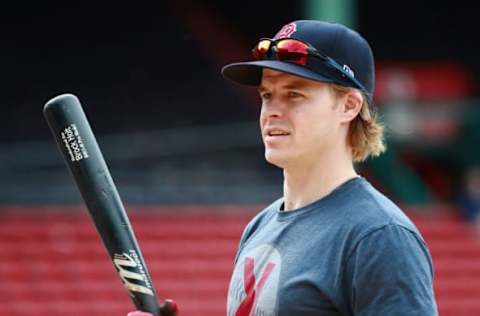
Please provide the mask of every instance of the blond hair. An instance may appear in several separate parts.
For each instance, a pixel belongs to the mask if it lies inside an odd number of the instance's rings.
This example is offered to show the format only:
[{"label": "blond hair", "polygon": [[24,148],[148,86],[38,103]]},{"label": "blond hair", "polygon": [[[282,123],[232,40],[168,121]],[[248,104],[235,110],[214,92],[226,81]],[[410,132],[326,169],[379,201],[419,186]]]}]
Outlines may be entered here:
[{"label": "blond hair", "polygon": [[[384,134],[384,126],[379,120],[376,112],[371,111],[366,95],[362,91],[363,99],[363,103],[359,114],[350,122],[348,134],[348,141],[352,151],[352,157],[354,162],[360,162],[364,161],[369,157],[374,157],[378,156],[385,151]],[[337,95],[343,95],[351,90],[352,88],[331,84],[332,88]]]}]

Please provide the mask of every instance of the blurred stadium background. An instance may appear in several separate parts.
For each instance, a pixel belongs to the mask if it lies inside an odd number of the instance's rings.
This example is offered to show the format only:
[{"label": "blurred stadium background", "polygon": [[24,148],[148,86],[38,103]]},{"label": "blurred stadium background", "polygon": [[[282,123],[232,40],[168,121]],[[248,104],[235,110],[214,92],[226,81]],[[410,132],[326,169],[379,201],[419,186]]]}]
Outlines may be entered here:
[{"label": "blurred stadium background", "polygon": [[388,153],[359,167],[360,172],[401,205],[421,229],[432,251],[435,267],[435,287],[441,315],[480,315],[480,237],[477,213],[480,209],[480,85],[480,48],[475,34],[480,28],[476,10],[463,1],[403,1],[399,2],[340,0],[268,1],[171,1],[125,3],[109,1],[94,3],[56,1],[2,4],[0,15],[1,50],[0,199],[0,315],[125,315],[132,307],[90,221],[82,201],[53,142],[41,112],[44,102],[65,91],[77,94],[83,104],[127,208],[160,296],[176,298],[183,315],[224,315],[229,274],[237,242],[244,226],[251,216],[281,194],[281,172],[265,163],[257,126],[258,100],[255,91],[236,86],[220,78],[220,66],[226,63],[249,58],[250,49],[259,37],[273,35],[284,23],[301,18],[318,18],[345,23],[361,32],[372,44],[377,62],[377,89],[375,101],[388,128]]}]

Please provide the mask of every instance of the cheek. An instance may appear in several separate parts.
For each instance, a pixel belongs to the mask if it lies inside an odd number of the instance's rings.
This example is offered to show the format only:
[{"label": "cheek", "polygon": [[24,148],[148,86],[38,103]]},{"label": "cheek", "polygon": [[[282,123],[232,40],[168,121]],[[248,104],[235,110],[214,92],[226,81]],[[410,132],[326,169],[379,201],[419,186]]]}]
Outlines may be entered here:
[{"label": "cheek", "polygon": [[333,133],[335,129],[336,119],[334,111],[323,107],[318,107],[320,108],[310,109],[304,113],[296,113],[299,115],[295,115],[296,119],[296,125],[298,129],[299,135],[305,141],[311,143],[324,142],[326,137],[328,137]]},{"label": "cheek", "polygon": [[260,111],[259,120],[259,124],[262,131],[263,131],[263,126],[265,125],[266,117],[265,112],[262,107],[262,109]]}]

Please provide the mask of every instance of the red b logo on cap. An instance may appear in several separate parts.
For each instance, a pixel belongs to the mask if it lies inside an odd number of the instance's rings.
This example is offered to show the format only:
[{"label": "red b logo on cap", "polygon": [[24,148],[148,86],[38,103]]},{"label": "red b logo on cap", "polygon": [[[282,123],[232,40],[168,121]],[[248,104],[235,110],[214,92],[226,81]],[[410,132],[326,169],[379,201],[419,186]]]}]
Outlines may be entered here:
[{"label": "red b logo on cap", "polygon": [[275,37],[275,39],[290,37],[296,30],[296,24],[293,22],[282,27],[282,28],[277,34]]}]

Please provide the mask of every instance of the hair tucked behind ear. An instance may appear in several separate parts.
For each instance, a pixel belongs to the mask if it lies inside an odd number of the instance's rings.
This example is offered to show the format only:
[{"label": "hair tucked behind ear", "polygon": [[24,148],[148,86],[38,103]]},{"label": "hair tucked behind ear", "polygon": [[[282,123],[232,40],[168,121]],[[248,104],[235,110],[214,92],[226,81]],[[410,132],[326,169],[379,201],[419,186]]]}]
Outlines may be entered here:
[{"label": "hair tucked behind ear", "polygon": [[[384,127],[381,122],[379,122],[377,114],[371,112],[366,96],[364,94],[362,107],[358,115],[350,122],[348,134],[348,140],[352,150],[353,162],[361,162],[365,160],[369,157],[374,157],[378,156],[385,151],[384,134]],[[342,95],[348,92],[351,88],[335,85],[331,86],[337,95]]]}]

